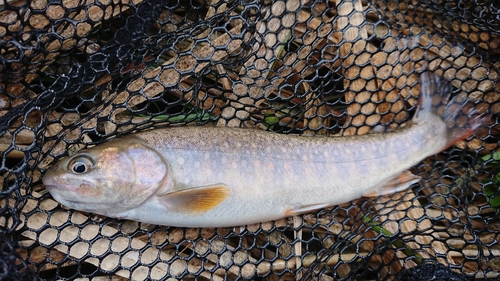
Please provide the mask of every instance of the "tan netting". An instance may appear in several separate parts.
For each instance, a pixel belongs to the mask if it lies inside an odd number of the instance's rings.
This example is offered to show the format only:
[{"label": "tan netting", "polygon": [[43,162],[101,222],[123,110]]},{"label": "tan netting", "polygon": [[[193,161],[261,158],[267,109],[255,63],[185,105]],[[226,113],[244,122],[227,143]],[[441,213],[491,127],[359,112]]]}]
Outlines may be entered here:
[{"label": "tan netting", "polygon": [[[31,278],[31,270],[39,279],[86,280],[200,279],[221,280],[290,280],[294,279],[345,280],[393,280],[408,269],[429,263],[440,264],[470,278],[496,278],[500,271],[500,223],[497,210],[500,206],[499,129],[500,4],[494,0],[425,0],[375,1],[337,0],[285,1],[159,0],[141,1],[100,0],[88,1],[5,0],[0,3],[0,168],[2,187],[0,194],[0,278]],[[409,190],[376,199],[365,198],[314,213],[255,225],[212,229],[184,229],[105,218],[70,210],[54,201],[41,183],[41,176],[55,161],[78,150],[133,132],[164,126],[207,125],[257,128],[273,132],[341,136],[365,134],[379,125],[396,130],[412,118],[420,88],[419,78],[423,71],[432,71],[452,82],[453,92],[492,112],[491,120],[471,137],[440,154],[426,159],[412,170],[424,180]]]}]

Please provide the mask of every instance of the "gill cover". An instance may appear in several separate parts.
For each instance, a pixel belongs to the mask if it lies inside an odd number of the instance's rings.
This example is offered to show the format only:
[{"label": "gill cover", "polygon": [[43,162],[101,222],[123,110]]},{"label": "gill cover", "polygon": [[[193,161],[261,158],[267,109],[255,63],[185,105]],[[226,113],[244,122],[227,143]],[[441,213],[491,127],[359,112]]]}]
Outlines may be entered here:
[{"label": "gill cover", "polygon": [[135,181],[131,191],[131,195],[128,200],[124,202],[126,205],[135,206],[143,202],[162,190],[170,190],[170,186],[169,175],[169,168],[166,159],[153,147],[141,139],[134,137],[130,137],[125,140],[131,144],[126,148],[127,154],[133,164],[135,177]]}]

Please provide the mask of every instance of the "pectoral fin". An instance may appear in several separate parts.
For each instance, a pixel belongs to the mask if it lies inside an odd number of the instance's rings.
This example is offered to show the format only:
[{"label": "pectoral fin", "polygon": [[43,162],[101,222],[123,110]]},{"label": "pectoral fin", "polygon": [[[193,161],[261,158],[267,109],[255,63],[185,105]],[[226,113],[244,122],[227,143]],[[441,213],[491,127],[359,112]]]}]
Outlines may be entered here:
[{"label": "pectoral fin", "polygon": [[371,197],[385,195],[390,194],[404,190],[408,188],[413,184],[419,181],[420,177],[417,176],[408,171],[405,171],[397,176],[386,181],[376,186],[363,195],[363,196],[367,197]]},{"label": "pectoral fin", "polygon": [[285,213],[286,216],[292,216],[305,213],[316,210],[324,208],[330,205],[327,203],[320,203],[322,204],[317,204],[303,205],[295,206],[292,208],[288,209]]},{"label": "pectoral fin", "polygon": [[186,212],[194,215],[202,213],[212,209],[222,203],[231,193],[230,189],[227,185],[219,184],[221,185],[206,186],[172,192],[159,197],[160,201],[164,203],[168,209],[182,212]]}]

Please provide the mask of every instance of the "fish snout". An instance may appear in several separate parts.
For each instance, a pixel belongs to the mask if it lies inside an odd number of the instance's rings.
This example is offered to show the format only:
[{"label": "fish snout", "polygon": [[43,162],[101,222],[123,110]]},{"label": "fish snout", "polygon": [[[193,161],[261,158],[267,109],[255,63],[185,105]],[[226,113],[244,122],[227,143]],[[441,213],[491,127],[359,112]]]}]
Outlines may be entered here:
[{"label": "fish snout", "polygon": [[45,174],[42,179],[42,181],[45,187],[49,192],[52,190],[57,189],[58,185],[59,185],[56,179],[55,170],[53,169],[49,169]]}]

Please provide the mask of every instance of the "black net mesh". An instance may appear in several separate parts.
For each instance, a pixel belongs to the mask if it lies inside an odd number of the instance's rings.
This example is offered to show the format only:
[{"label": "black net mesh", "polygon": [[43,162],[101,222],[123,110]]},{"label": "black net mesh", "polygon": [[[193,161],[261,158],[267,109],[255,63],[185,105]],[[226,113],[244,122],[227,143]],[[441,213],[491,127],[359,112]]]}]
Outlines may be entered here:
[{"label": "black net mesh", "polygon": [[[500,272],[500,223],[497,212],[500,206],[499,129],[500,4],[494,0],[401,0],[397,1],[319,0],[302,1],[204,0],[88,0],[3,0],[0,4],[0,168],[2,187],[0,195],[0,278],[31,279],[30,270],[40,279],[87,280],[196,279],[307,280],[412,280],[408,276],[434,270],[446,278],[496,278]],[[207,125],[257,128],[274,132],[341,136],[365,134],[378,125],[396,129],[411,119],[418,94],[420,73],[428,69],[451,81],[454,94],[487,105],[492,114],[491,120],[474,135],[440,154],[426,159],[412,170],[424,180],[408,190],[375,199],[365,198],[314,213],[259,224],[231,228],[187,229],[153,225],[100,217],[71,210],[56,203],[41,183],[41,176],[54,161],[81,149],[135,131],[165,126]],[[429,264],[440,266],[421,269]]]}]

